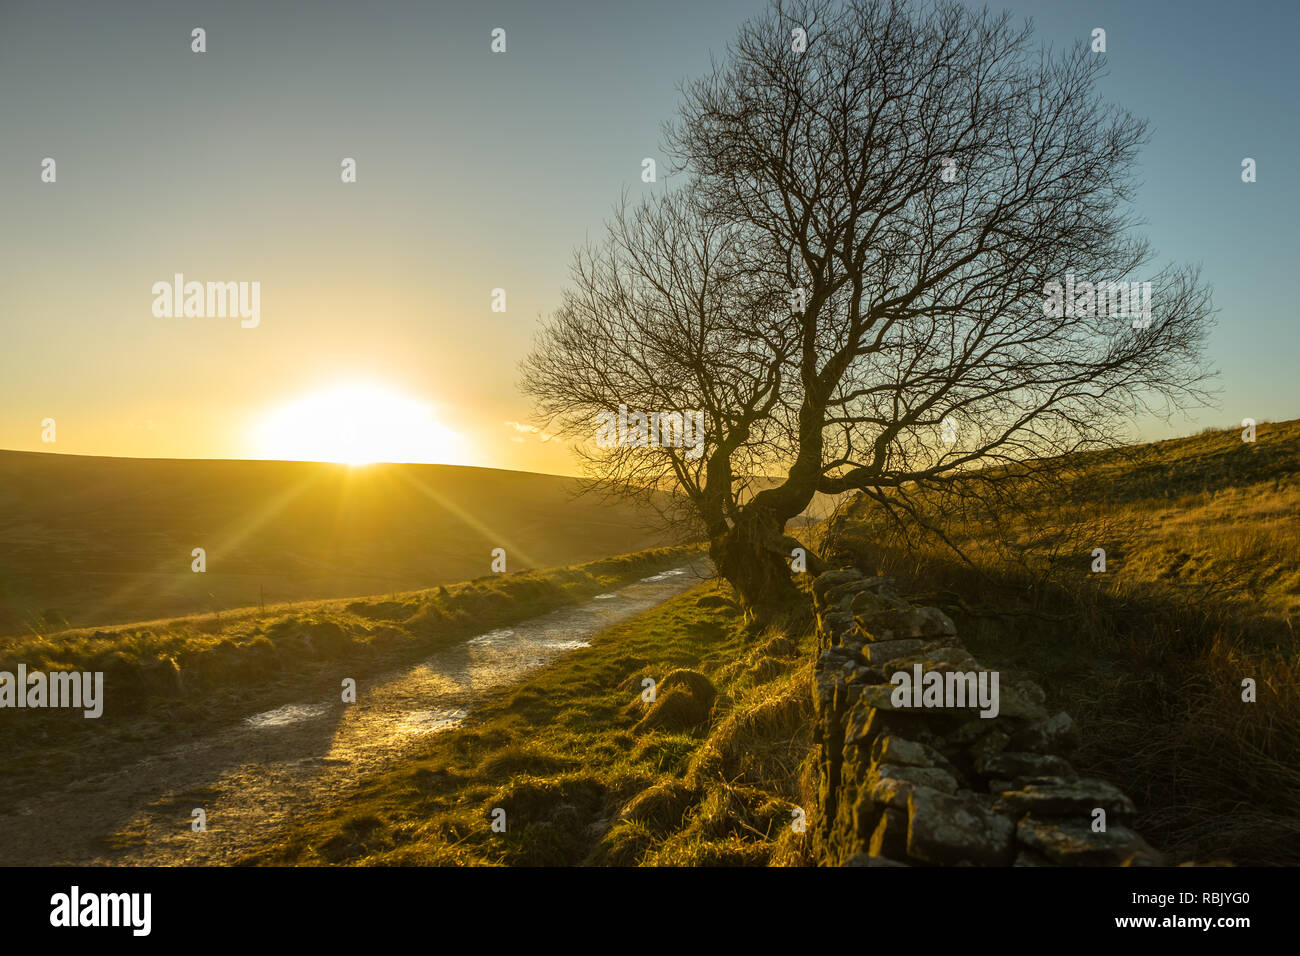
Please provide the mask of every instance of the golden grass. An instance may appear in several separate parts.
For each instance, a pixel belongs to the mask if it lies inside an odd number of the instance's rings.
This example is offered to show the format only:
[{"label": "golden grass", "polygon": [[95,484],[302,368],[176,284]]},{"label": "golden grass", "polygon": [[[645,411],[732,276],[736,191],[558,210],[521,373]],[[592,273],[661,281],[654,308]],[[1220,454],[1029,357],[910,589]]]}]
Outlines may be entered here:
[{"label": "golden grass", "polygon": [[[972,652],[993,666],[1034,671],[1055,703],[1076,715],[1083,733],[1079,769],[1108,777],[1129,791],[1140,807],[1139,829],[1176,858],[1284,865],[1300,864],[1300,647],[1293,628],[1300,601],[1300,422],[1260,425],[1254,446],[1233,430],[1077,458],[1065,489],[995,523],[938,519],[973,567],[933,540],[908,550],[877,513],[858,501],[838,534],[839,546],[951,612]],[[1106,573],[1090,572],[1094,547],[1107,549]],[[1257,682],[1256,703],[1241,700],[1246,677]]]},{"label": "golden grass", "polygon": [[[296,823],[244,862],[275,865],[800,865],[807,837],[791,828],[793,807],[811,808],[807,762],[810,745],[810,655],[816,642],[806,616],[789,622],[778,644],[774,632],[753,633],[732,605],[696,605],[701,596],[731,595],[725,584],[705,584],[601,634],[590,647],[573,652],[535,673],[526,683],[491,694],[462,727],[431,737],[426,754],[399,769],[370,779],[343,803]],[[709,678],[719,695],[707,720],[688,730],[632,732],[644,709],[639,700],[641,675],[663,676],[685,668]],[[507,832],[493,833],[490,816],[496,807],[506,810]]]}]

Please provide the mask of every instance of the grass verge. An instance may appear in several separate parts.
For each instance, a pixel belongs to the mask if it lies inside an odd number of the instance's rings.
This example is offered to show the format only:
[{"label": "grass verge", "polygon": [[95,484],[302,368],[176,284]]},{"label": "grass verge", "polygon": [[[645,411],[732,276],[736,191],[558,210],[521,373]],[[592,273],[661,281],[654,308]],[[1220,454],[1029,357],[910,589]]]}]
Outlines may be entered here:
[{"label": "grass verge", "polygon": [[[802,863],[806,836],[793,828],[796,807],[809,808],[810,683],[813,637],[806,618],[756,631],[744,623],[725,584],[706,584],[601,634],[593,643],[539,670],[526,683],[493,693],[460,728],[430,737],[425,752],[401,768],[367,780],[340,805],[324,809],[283,831],[242,863],[273,865],[761,865]],[[655,679],[655,702],[641,700],[645,678]],[[505,832],[492,829],[497,810],[504,811]]]}]

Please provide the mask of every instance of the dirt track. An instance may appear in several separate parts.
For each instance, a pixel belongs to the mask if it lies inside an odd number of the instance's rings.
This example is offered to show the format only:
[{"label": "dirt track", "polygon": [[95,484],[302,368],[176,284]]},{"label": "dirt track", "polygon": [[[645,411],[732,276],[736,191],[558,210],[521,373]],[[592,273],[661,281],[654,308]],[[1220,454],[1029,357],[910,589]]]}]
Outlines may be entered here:
[{"label": "dirt track", "polygon": [[[228,863],[259,847],[273,832],[298,816],[338,802],[364,778],[418,751],[423,736],[453,727],[464,720],[487,689],[517,682],[529,671],[585,644],[603,629],[658,604],[698,583],[706,568],[696,565],[660,573],[581,605],[482,635],[438,652],[412,667],[358,681],[357,701],[293,701],[144,758],[130,759],[119,769],[26,797],[0,816],[0,864],[197,865]],[[205,810],[207,832],[192,832],[192,811]]]}]

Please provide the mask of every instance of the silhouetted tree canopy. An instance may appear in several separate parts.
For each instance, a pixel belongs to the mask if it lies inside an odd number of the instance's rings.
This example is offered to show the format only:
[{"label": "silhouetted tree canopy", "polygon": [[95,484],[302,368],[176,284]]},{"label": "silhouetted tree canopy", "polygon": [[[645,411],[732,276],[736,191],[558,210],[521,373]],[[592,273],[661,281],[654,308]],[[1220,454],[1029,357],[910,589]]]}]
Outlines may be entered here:
[{"label": "silhouetted tree canopy", "polygon": [[[665,131],[676,168],[666,191],[616,210],[604,238],[577,253],[570,287],[523,365],[523,383],[552,430],[580,440],[591,475],[627,489],[674,487],[709,540],[715,564],[751,606],[766,606],[789,597],[791,540],[784,528],[819,493],[862,492],[902,510],[919,488],[959,489],[963,495],[1043,459],[1120,441],[1137,412],[1170,410],[1204,400],[1203,348],[1212,315],[1210,296],[1194,269],[1168,265],[1152,271],[1153,252],[1135,231],[1133,174],[1146,125],[1097,95],[1105,58],[1083,43],[1056,55],[1040,51],[1009,17],[945,2],[920,6],[887,0],[776,2],[764,16],[746,23],[711,73],[685,86],[679,116]],[[596,416],[622,406],[641,412],[704,411],[704,453],[693,459],[683,447],[596,446]],[[1112,314],[1104,283],[1150,282],[1149,325]],[[1079,298],[1053,309],[1046,288],[1071,281]]]}]

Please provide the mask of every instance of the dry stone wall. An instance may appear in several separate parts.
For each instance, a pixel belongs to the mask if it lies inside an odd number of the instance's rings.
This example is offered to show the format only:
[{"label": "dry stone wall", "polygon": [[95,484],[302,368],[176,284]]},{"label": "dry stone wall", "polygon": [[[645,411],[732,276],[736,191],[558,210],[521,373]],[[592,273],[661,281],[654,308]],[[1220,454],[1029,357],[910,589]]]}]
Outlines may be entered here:
[{"label": "dry stone wall", "polygon": [[914,606],[898,597],[890,578],[868,577],[852,568],[825,572],[812,583],[820,644],[814,679],[819,793],[812,834],[815,859],[822,865],[1069,865],[1161,865],[1166,861],[1130,828],[1136,807],[1124,793],[1104,780],[1081,778],[1068,761],[1077,737],[1074,721],[1065,712],[1048,713],[1040,686],[983,668],[959,642],[953,622],[940,609]]}]

